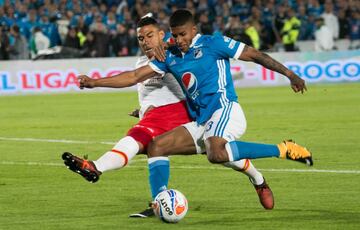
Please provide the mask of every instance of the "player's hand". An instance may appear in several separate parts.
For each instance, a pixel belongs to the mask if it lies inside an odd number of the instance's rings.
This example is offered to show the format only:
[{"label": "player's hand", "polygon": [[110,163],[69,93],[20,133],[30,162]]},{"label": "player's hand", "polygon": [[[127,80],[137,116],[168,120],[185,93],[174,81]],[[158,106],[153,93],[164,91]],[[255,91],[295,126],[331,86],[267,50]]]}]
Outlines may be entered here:
[{"label": "player's hand", "polygon": [[305,83],[305,81],[295,74],[294,74],[289,78],[290,80],[291,86],[294,92],[301,92],[303,94],[307,89]]},{"label": "player's hand", "polygon": [[79,87],[80,89],[89,88],[94,88],[95,86],[95,80],[88,77],[89,76],[83,75],[78,76],[77,78],[79,82]]},{"label": "player's hand", "polygon": [[139,109],[135,109],[135,110],[127,114],[130,116],[134,117],[139,118],[139,114],[140,110]]},{"label": "player's hand", "polygon": [[153,48],[152,50],[154,54],[154,57],[159,61],[164,62],[166,58],[166,49],[168,48],[168,44],[164,42],[163,42],[158,46]]}]

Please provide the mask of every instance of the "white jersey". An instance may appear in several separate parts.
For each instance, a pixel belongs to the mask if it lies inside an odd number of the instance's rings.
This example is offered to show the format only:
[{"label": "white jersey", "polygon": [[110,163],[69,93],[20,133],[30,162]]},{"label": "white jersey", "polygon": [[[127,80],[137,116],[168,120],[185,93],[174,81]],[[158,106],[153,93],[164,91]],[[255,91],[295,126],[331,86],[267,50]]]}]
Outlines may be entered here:
[{"label": "white jersey", "polygon": [[[165,75],[158,74],[151,78],[145,81],[138,84],[138,90],[140,109],[140,118],[142,118],[146,110],[151,106],[157,107],[175,103],[185,99],[183,92],[180,86],[176,80],[171,73],[165,73]],[[136,64],[136,68],[138,68],[147,65],[150,61],[147,56],[141,56],[138,60]]]}]

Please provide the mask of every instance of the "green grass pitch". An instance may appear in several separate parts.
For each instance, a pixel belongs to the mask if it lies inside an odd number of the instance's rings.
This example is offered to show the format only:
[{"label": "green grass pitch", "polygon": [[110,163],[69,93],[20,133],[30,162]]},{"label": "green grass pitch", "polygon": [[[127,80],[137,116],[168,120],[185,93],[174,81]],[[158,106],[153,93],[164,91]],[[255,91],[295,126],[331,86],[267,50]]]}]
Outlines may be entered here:
[{"label": "green grass pitch", "polygon": [[[310,168],[298,163],[279,159],[263,159],[252,161],[262,172],[273,190],[275,198],[275,209],[266,212],[259,203],[254,189],[244,175],[217,165],[211,165],[204,156],[179,156],[171,158],[171,174],[169,187],[177,189],[185,194],[189,202],[188,215],[178,224],[165,224],[154,218],[140,219],[129,219],[128,214],[144,209],[150,199],[146,158],[138,155],[129,166],[121,170],[103,174],[98,183],[91,184],[68,170],[62,165],[61,154],[65,151],[88,155],[90,159],[96,159],[112,146],[100,142],[116,142],[137,120],[126,115],[137,106],[137,96],[135,92],[86,93],[82,92],[56,95],[12,96],[0,97],[0,229],[180,229],[360,229],[360,83],[342,84],[310,85],[306,94],[295,94],[287,87],[237,89],[240,102],[247,116],[248,128],[242,140],[270,143],[277,143],[284,139],[291,138],[308,147],[314,154],[314,167]],[[67,140],[80,142],[61,142],[57,140]]]}]

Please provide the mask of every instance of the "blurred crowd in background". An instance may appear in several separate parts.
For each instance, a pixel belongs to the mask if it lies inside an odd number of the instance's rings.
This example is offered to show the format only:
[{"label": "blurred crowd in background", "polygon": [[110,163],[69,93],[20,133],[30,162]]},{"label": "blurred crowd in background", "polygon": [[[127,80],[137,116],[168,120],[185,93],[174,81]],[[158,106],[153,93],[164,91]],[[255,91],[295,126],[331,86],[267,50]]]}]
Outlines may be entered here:
[{"label": "blurred crowd in background", "polygon": [[[171,13],[180,8],[187,8],[194,14],[199,30],[203,34],[221,34],[236,39],[263,51],[297,51],[296,43],[300,40],[316,40],[320,43],[314,49],[321,51],[336,49],[334,42],[338,39],[360,40],[360,0],[194,0],[81,0],[0,0],[0,60],[31,59],[46,49],[59,46],[66,47],[77,57],[106,57],[133,56],[141,54],[137,44],[136,29],[136,24],[139,19],[148,12],[152,12],[164,30],[168,32],[168,20]],[[348,48],[359,49],[355,46]]]}]

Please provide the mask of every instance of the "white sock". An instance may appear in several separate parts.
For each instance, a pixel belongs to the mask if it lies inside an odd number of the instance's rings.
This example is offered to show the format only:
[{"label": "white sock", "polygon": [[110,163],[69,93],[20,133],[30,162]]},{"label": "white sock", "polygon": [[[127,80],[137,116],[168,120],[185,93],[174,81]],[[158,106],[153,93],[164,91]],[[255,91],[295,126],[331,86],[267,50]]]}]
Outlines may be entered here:
[{"label": "white sock", "polygon": [[103,155],[97,160],[93,162],[98,170],[102,172],[121,168],[125,166],[138,152],[139,150],[139,146],[135,139],[129,136],[125,136],[127,137],[122,138],[113,148],[112,150],[107,152]]},{"label": "white sock", "polygon": [[235,170],[243,173],[249,177],[251,181],[254,185],[259,185],[263,183],[264,181],[263,176],[255,167],[251,162],[251,161],[247,159],[243,159],[243,160],[229,162],[222,164],[226,167],[229,167],[234,169]]}]

